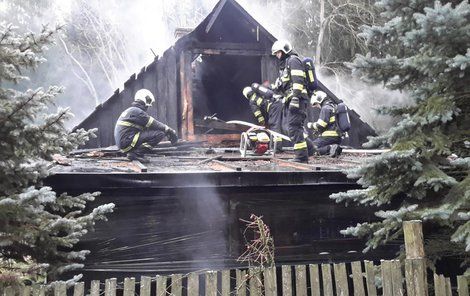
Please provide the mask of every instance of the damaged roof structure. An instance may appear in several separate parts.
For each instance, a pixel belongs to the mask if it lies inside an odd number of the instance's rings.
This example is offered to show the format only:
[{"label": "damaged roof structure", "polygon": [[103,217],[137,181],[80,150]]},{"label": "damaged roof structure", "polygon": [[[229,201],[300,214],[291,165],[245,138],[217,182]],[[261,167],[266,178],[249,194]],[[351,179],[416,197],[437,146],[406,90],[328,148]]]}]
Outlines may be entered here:
[{"label": "damaged roof structure", "polygon": [[[276,38],[265,29],[234,0],[221,0],[207,17],[191,32],[178,39],[176,43],[138,73],[133,75],[125,82],[122,92],[118,88],[111,97],[99,106],[83,121],[76,128],[98,128],[97,138],[90,141],[82,148],[103,147],[114,145],[113,131],[115,123],[121,112],[130,106],[136,91],[145,87],[157,96],[156,105],[149,109],[150,115],[172,127],[179,133],[179,137],[185,140],[208,141],[214,143],[230,140],[239,140],[240,132],[214,129],[202,120],[208,115],[217,114],[218,118],[225,120],[241,120],[255,123],[247,101],[242,94],[242,89],[254,82],[274,81],[278,75],[277,61],[271,54],[270,49]],[[373,130],[367,123],[363,122],[355,111],[349,110],[352,125],[346,145],[358,148],[366,141],[366,137],[375,134]],[[341,100],[320,82],[320,86],[334,101]],[[309,116],[312,122],[318,114],[310,109]]]},{"label": "damaged roof structure", "polygon": [[[291,151],[276,155],[240,157],[239,149],[223,147],[224,141],[239,141],[240,132],[208,127],[204,121],[204,116],[216,113],[220,119],[253,121],[248,103],[241,93],[243,87],[253,82],[272,81],[277,76],[276,61],[270,54],[270,48],[275,39],[234,0],[221,0],[201,24],[179,40],[161,56],[126,82],[122,91],[118,90],[76,128],[98,128],[98,137],[64,161],[65,166],[57,165],[51,169],[52,175],[44,182],[59,193],[78,194],[97,191],[102,193],[95,203],[113,202],[117,207],[107,222],[97,223],[95,232],[86,235],[79,244],[79,248],[91,250],[82,272],[86,279],[179,273],[203,269],[225,269],[240,266],[237,259],[245,249],[244,222],[253,214],[260,216],[270,228],[275,242],[275,260],[279,264],[392,258],[396,249],[389,247],[375,250],[365,255],[361,253],[365,242],[356,238],[343,236],[339,230],[356,223],[376,220],[372,210],[364,208],[348,208],[331,200],[329,196],[333,193],[360,187],[354,180],[348,179],[342,170],[356,166],[364,161],[364,151],[346,151],[340,158],[312,157],[310,164],[297,164],[286,161],[293,156]],[[149,108],[149,114],[176,129],[183,141],[174,148],[162,142],[149,157],[151,163],[144,165],[127,161],[113,145],[113,127],[121,112],[131,104],[135,91],[145,87],[157,95],[156,107]],[[354,111],[350,111],[352,126],[349,145],[358,148],[373,131]],[[340,100],[321,83],[320,87],[336,100]]]}]

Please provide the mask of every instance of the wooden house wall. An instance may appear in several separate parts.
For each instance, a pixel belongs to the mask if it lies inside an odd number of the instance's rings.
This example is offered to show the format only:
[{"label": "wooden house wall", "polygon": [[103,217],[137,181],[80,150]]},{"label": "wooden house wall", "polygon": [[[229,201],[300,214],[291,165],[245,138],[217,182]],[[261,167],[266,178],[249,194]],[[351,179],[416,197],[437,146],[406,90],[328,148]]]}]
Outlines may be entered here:
[{"label": "wooden house wall", "polygon": [[177,116],[177,96],[176,92],[177,84],[176,57],[174,49],[170,48],[165,53],[161,59],[156,60],[149,65],[141,69],[138,75],[132,74],[125,83],[122,91],[116,90],[110,98],[101,104],[94,110],[92,114],[74,129],[82,128],[87,129],[98,128],[97,138],[91,140],[81,148],[107,147],[115,144],[114,137],[114,126],[120,114],[126,109],[131,106],[136,91],[142,88],[148,89],[156,96],[156,104],[149,109],[148,113],[152,116],[176,129],[178,127]]}]

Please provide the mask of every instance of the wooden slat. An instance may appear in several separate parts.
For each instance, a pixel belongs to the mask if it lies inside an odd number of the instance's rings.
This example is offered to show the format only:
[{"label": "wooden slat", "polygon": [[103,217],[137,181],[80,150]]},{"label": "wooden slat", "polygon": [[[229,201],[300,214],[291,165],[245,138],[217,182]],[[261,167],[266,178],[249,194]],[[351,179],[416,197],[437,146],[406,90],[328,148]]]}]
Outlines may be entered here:
[{"label": "wooden slat", "polygon": [[91,282],[90,295],[93,296],[100,296],[100,281],[96,280],[94,280]]},{"label": "wooden slat", "polygon": [[446,294],[448,296],[452,296],[452,290],[450,278],[445,278],[445,282]]},{"label": "wooden slat", "polygon": [[275,267],[271,267],[267,268],[263,271],[264,275],[265,295],[266,296],[277,296],[277,288],[276,271]]},{"label": "wooden slat", "polygon": [[188,282],[187,295],[190,296],[199,296],[199,274],[195,273],[190,273],[188,277]]},{"label": "wooden slat", "polygon": [[469,290],[467,278],[464,276],[457,276],[457,283],[458,295],[461,296],[469,296]]},{"label": "wooden slat", "polygon": [[321,264],[322,273],[323,291],[323,295],[326,296],[333,296],[333,286],[331,270],[331,265],[329,264]]},{"label": "wooden slat", "polygon": [[116,292],[117,282],[116,278],[112,278],[110,279],[106,279],[105,284],[105,296],[116,296]]},{"label": "wooden slat", "polygon": [[54,286],[54,296],[66,296],[66,283],[64,282],[57,282]]},{"label": "wooden slat", "polygon": [[150,296],[151,292],[151,277],[145,276],[141,276],[140,283],[140,296]]},{"label": "wooden slat", "polygon": [[390,262],[391,266],[392,283],[393,295],[396,296],[402,296],[404,295],[403,284],[403,278],[401,268],[401,264],[399,260],[394,260]]},{"label": "wooden slat", "polygon": [[336,286],[336,295],[339,296],[349,296],[348,279],[347,280],[346,268],[345,263],[340,263],[338,264],[334,264],[334,271]]},{"label": "wooden slat", "polygon": [[363,274],[362,269],[361,262],[357,261],[351,263],[353,282],[354,296],[365,296],[365,291],[364,287]]},{"label": "wooden slat", "polygon": [[249,292],[250,296],[261,296],[262,294],[262,280],[261,269],[259,268],[250,268],[249,271]]},{"label": "wooden slat", "polygon": [[436,274],[434,274],[434,285],[435,295],[438,296],[446,296],[445,283],[444,277]]},{"label": "wooden slat", "polygon": [[124,283],[123,296],[134,296],[135,294],[135,278],[131,277],[133,278],[126,278],[124,279]]},{"label": "wooden slat", "polygon": [[15,289],[14,291],[13,287],[9,286],[11,287],[6,287],[4,290],[4,291],[3,295],[6,296],[15,296]]},{"label": "wooden slat", "polygon": [[236,272],[236,295],[242,296],[246,296],[246,271],[237,269]]},{"label": "wooden slat", "polygon": [[306,266],[304,265],[297,265],[296,267],[295,265],[295,270],[296,280],[295,278],[296,286],[296,295],[299,296],[307,296],[307,285]]},{"label": "wooden slat", "polygon": [[381,260],[381,268],[382,282],[383,296],[393,296],[392,276],[391,269],[391,262],[387,260]]},{"label": "wooden slat", "polygon": [[411,259],[424,258],[425,256],[423,238],[422,226],[422,222],[418,220],[411,221],[403,221],[403,228],[405,241],[406,257],[407,259]]},{"label": "wooden slat", "polygon": [[222,296],[229,296],[230,294],[230,270],[225,270],[221,272],[222,276],[221,274],[222,285],[221,286],[222,290],[221,292]]},{"label": "wooden slat", "polygon": [[377,296],[377,290],[375,284],[375,275],[376,273],[375,268],[372,261],[364,261],[366,274],[366,279],[367,295],[370,296]]},{"label": "wooden slat", "polygon": [[208,296],[217,296],[217,272],[215,271],[207,271],[205,275],[205,287],[206,287],[205,291],[205,295]]},{"label": "wooden slat", "polygon": [[405,259],[405,273],[407,293],[408,296],[424,296],[428,295],[427,279],[426,270],[426,264],[425,259],[421,258],[415,259]]},{"label": "wooden slat", "polygon": [[34,296],[45,296],[45,287],[42,285],[35,285],[34,287],[33,285],[32,294]]},{"label": "wooden slat", "polygon": [[309,269],[311,288],[311,295],[314,296],[320,296],[320,285],[319,268],[317,264],[309,264]]},{"label": "wooden slat", "polygon": [[175,296],[181,296],[182,294],[182,275],[180,274],[173,274],[171,277],[171,294]]},{"label": "wooden slat", "polygon": [[84,296],[85,288],[85,286],[83,282],[79,282],[74,285],[74,289],[73,296]]},{"label": "wooden slat", "polygon": [[24,286],[22,287],[21,288],[20,295],[23,296],[30,296],[31,294],[31,286]]},{"label": "wooden slat", "polygon": [[292,296],[292,283],[291,266],[289,265],[284,265],[281,267],[282,275],[282,295],[285,296]]},{"label": "wooden slat", "polygon": [[167,285],[167,277],[165,276],[157,275],[156,278],[156,285],[157,283],[156,292],[156,296],[164,296],[166,295]]}]

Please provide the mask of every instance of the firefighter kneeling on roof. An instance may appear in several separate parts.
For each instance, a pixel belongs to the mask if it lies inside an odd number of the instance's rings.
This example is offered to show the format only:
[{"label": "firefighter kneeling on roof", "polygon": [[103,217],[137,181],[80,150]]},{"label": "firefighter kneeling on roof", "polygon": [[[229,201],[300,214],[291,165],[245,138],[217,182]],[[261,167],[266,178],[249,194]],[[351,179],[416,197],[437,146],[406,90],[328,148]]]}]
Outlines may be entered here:
[{"label": "firefighter kneeling on roof", "polygon": [[[278,133],[283,134],[282,125],[282,116],[283,104],[280,96],[274,94],[272,90],[265,86],[254,82],[252,85],[244,88],[243,90],[243,94],[249,101],[250,107],[257,121],[258,125],[264,126],[273,131]],[[282,138],[278,137],[274,137],[273,141],[276,141],[276,152],[282,152]]]},{"label": "firefighter kneeling on roof", "polygon": [[125,110],[120,116],[115,126],[114,135],[116,144],[121,151],[127,154],[128,160],[137,160],[144,163],[150,162],[144,157],[144,153],[150,152],[166,135],[173,145],[177,143],[178,139],[176,132],[168,126],[160,122],[148,115],[147,110],[156,101],[153,95],[148,89],[141,89],[136,92],[132,106]]},{"label": "firefighter kneeling on roof", "polygon": [[[313,141],[313,147],[316,153],[320,155],[326,155],[328,154],[332,157],[336,157],[340,155],[342,150],[340,146],[341,142],[341,133],[343,132],[340,126],[338,118],[338,111],[342,112],[334,102],[328,98],[326,93],[322,91],[316,91],[311,98],[311,105],[316,108],[321,108],[319,118],[315,123],[309,122],[307,124],[307,128],[314,130],[314,133],[318,135]],[[341,103],[341,104],[344,109],[347,122],[345,125],[349,125],[349,127],[344,127],[345,130],[349,130],[350,124],[346,106]]]}]

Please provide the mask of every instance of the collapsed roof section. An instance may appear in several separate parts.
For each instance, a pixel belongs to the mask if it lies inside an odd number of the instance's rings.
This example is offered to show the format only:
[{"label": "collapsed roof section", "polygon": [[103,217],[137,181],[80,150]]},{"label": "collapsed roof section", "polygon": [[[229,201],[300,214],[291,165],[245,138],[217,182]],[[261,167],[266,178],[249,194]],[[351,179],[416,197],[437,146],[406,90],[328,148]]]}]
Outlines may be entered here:
[{"label": "collapsed roof section", "polygon": [[[148,111],[150,115],[176,129],[182,139],[204,141],[219,143],[225,140],[238,141],[240,135],[238,131],[215,129],[205,123],[204,116],[216,114],[218,118],[225,120],[241,120],[254,122],[248,103],[241,92],[244,87],[254,82],[273,81],[277,76],[277,62],[270,54],[270,49],[276,38],[265,29],[234,0],[221,0],[207,17],[190,33],[182,37],[160,57],[144,68],[137,74],[133,74],[125,83],[122,92],[118,89],[110,98],[100,105],[82,122],[75,128],[98,128],[97,138],[88,142],[84,148],[106,147],[114,144],[113,133],[114,125],[120,113],[130,105],[137,89],[146,88],[156,94],[157,104]],[[367,136],[374,134],[372,128],[361,120],[357,112],[349,111],[353,127],[349,134],[349,146],[358,147],[365,141]],[[324,90],[335,100],[340,100],[320,83],[320,87]],[[315,113],[309,112],[310,121],[315,119]]]}]

